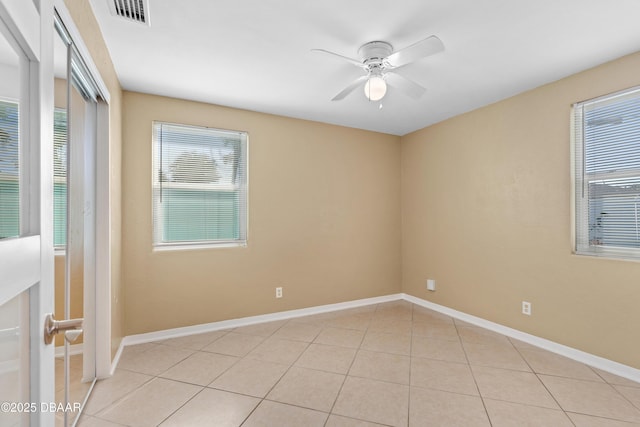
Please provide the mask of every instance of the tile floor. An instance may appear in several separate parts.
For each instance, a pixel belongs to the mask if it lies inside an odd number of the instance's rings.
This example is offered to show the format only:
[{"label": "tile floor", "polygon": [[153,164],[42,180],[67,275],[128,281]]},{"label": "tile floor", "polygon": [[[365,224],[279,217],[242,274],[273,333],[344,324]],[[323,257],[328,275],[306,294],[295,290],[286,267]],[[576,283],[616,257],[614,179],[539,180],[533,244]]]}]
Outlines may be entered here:
[{"label": "tile floor", "polygon": [[[83,364],[82,354],[69,356],[69,402],[83,402],[90,388],[91,383],[82,383],[82,362]],[[58,404],[65,404],[64,381],[64,361],[62,357],[56,357],[55,362],[55,399]],[[56,415],[56,426],[60,427],[64,426],[64,413],[58,412]],[[78,413],[72,411],[67,413],[68,423],[71,426]]]},{"label": "tile floor", "polygon": [[640,425],[640,385],[509,338],[453,319],[404,301],[388,303],[127,347],[124,352],[114,376],[97,384],[79,423],[81,427],[132,426],[274,426],[278,427],[419,426],[548,426],[610,427]]}]

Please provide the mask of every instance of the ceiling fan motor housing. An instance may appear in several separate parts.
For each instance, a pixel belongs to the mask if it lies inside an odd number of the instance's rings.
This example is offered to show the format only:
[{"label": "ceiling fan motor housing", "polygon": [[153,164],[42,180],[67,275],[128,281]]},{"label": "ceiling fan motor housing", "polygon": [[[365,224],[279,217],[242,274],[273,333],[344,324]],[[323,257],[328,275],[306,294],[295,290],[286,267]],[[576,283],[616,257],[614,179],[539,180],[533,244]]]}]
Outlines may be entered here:
[{"label": "ceiling fan motor housing", "polygon": [[393,51],[392,45],[386,42],[380,41],[372,41],[361,46],[358,52],[365,66],[370,72],[384,68],[384,61]]}]

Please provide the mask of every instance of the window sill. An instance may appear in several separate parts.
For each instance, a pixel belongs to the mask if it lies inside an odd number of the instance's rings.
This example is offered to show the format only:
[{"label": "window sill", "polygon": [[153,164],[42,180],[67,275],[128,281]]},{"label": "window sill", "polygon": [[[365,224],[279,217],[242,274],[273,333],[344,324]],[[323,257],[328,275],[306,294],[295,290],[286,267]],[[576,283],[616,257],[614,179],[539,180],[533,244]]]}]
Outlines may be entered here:
[{"label": "window sill", "polygon": [[246,240],[245,242],[236,242],[214,243],[174,244],[169,244],[153,245],[153,252],[160,252],[179,251],[192,250],[215,249],[242,248],[247,246]]},{"label": "window sill", "polygon": [[597,250],[599,251],[588,251],[582,250],[574,251],[573,255],[584,257],[589,257],[597,259],[601,259],[619,261],[623,261],[640,262],[640,251],[629,250],[601,249]]}]

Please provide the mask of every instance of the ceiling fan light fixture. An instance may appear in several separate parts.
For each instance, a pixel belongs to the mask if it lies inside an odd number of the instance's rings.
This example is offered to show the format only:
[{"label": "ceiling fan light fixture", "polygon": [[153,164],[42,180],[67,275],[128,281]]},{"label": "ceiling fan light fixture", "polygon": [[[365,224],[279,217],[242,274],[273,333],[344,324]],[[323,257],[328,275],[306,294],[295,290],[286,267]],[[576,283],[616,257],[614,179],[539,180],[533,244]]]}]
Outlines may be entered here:
[{"label": "ceiling fan light fixture", "polygon": [[394,51],[392,45],[383,41],[374,41],[363,44],[358,51],[361,60],[348,57],[322,49],[312,49],[312,51],[331,55],[346,61],[362,69],[366,73],[353,81],[345,88],[330,100],[339,102],[364,84],[364,92],[367,99],[371,101],[379,101],[386,95],[388,79],[393,89],[397,89],[413,99],[419,99],[425,91],[424,87],[394,71],[395,69],[411,63],[444,50],[444,46],[441,40],[435,36],[430,36],[400,50]]},{"label": "ceiling fan light fixture", "polygon": [[387,86],[383,76],[374,75],[369,78],[365,84],[364,88],[365,96],[371,101],[378,101],[382,99],[385,95],[387,90]]}]

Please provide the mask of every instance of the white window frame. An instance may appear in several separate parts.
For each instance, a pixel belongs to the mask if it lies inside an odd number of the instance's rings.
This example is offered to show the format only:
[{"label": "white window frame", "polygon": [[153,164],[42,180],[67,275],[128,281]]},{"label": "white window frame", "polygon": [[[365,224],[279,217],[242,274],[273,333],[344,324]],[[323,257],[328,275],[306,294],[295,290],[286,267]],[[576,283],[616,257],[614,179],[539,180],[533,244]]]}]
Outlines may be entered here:
[{"label": "white window frame", "polygon": [[[180,250],[197,249],[246,247],[248,240],[248,216],[249,204],[248,189],[249,173],[248,169],[249,161],[249,138],[248,133],[244,131],[232,130],[162,121],[152,121],[152,128],[152,212],[152,245],[154,251]],[[202,240],[192,241],[160,241],[164,222],[162,216],[163,209],[156,208],[155,192],[160,190],[158,155],[159,146],[155,130],[156,126],[161,124],[224,133],[235,133],[240,135],[241,145],[240,166],[244,173],[239,175],[241,181],[232,186],[221,184],[199,184],[163,182],[162,187],[215,190],[222,191],[240,191],[241,202],[244,206],[239,209],[238,217],[239,239]]]},{"label": "white window frame", "polygon": [[[581,255],[619,259],[640,260],[640,248],[619,247],[595,244],[589,241],[589,211],[588,207],[589,201],[589,185],[590,181],[627,178],[640,176],[640,169],[618,172],[620,171],[598,173],[588,176],[585,170],[584,118],[582,111],[582,106],[608,100],[636,93],[640,96],[640,87],[635,87],[573,104],[571,119],[571,139],[573,164],[572,171],[574,187],[572,208],[573,206],[574,254]],[[640,128],[637,133],[640,135]]]}]

